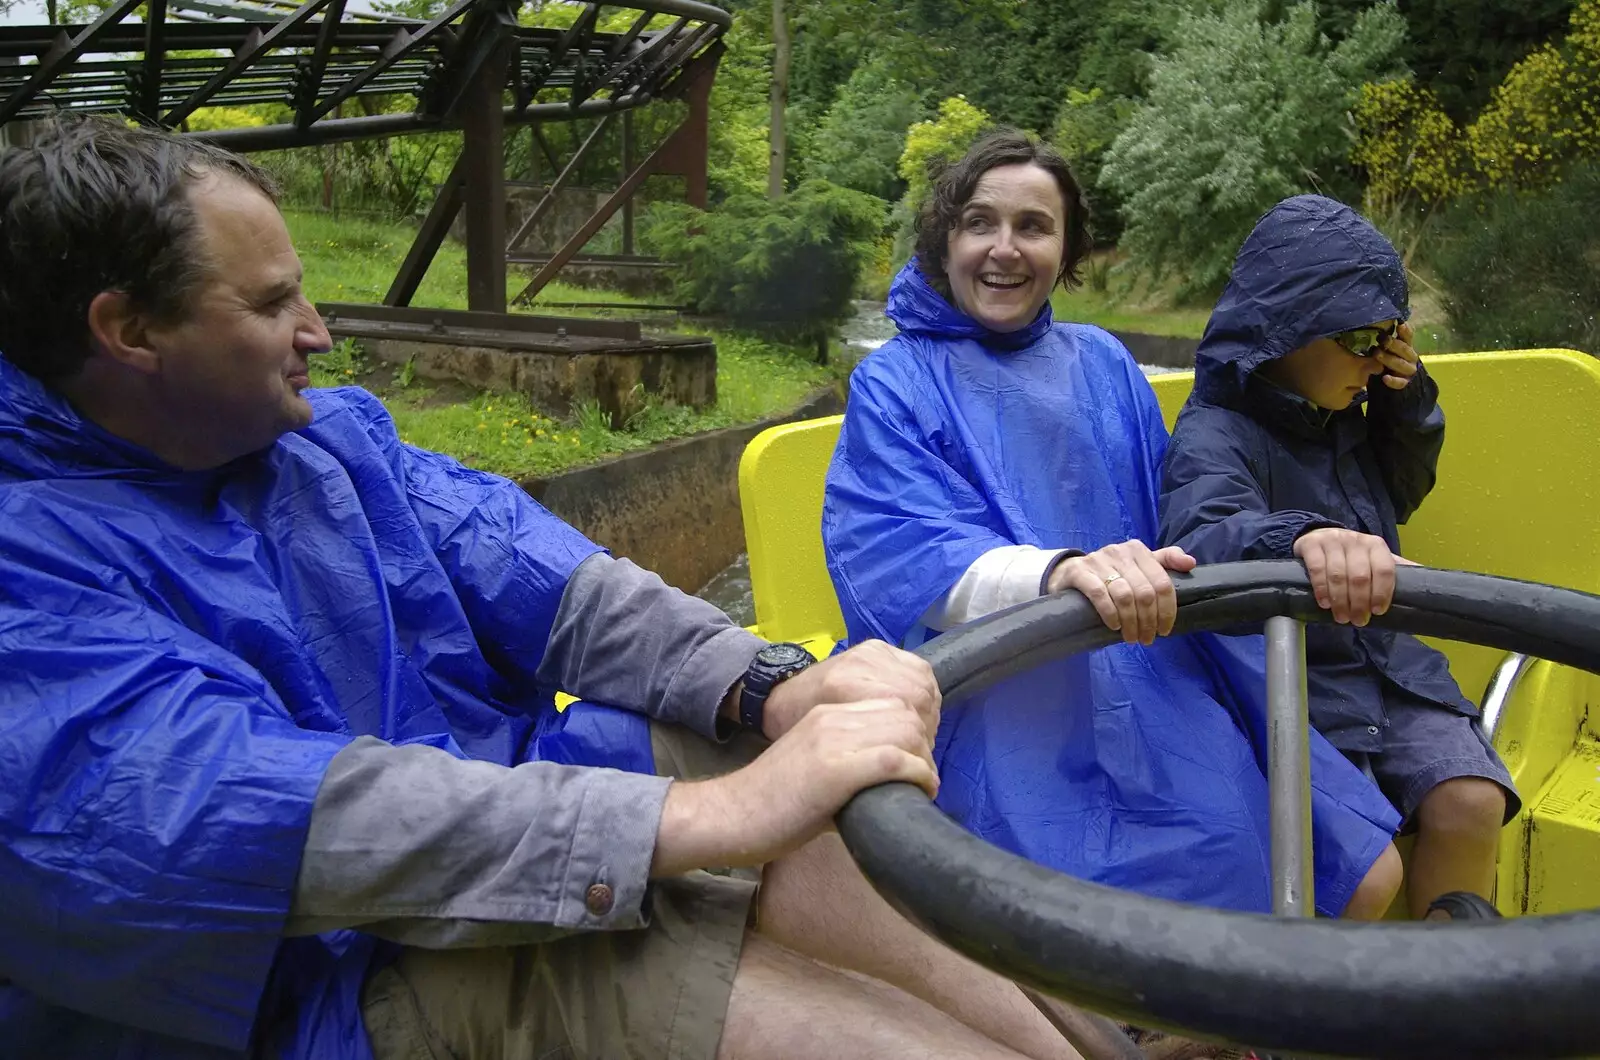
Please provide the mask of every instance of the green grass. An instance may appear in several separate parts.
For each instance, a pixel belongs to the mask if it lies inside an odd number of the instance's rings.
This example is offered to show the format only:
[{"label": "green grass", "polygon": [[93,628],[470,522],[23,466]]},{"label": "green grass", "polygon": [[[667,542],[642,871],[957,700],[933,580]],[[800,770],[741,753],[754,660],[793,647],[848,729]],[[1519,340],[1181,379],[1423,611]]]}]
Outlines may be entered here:
[{"label": "green grass", "polygon": [[[537,411],[519,394],[472,391],[415,379],[406,368],[368,362],[355,342],[346,340],[328,354],[313,358],[313,386],[362,385],[376,393],[390,410],[404,441],[450,455],[471,466],[516,478],[546,475],[673,438],[759,420],[792,408],[812,392],[839,379],[839,370],[812,363],[808,348],[792,347],[721,329],[683,325],[671,316],[662,318],[661,331],[709,335],[718,346],[717,404],[702,411],[666,405],[647,397],[622,430],[614,430],[597,406],[579,407],[559,421]],[[308,213],[285,215],[305,269],[305,288],[312,301],[380,302],[409,246],[414,231],[402,225]],[[467,306],[464,247],[446,240],[412,303],[451,309]],[[638,301],[618,293],[551,284],[540,297],[554,301]],[[528,275],[518,272],[508,279],[508,295],[521,289]]]},{"label": "green grass", "polygon": [[1069,293],[1058,289],[1052,294],[1051,303],[1057,319],[1097,325],[1108,330],[1197,339],[1201,336],[1210,313],[1209,308],[1179,308],[1145,309],[1120,303],[1111,295],[1081,288]]},{"label": "green grass", "polygon": [[[1177,305],[1171,290],[1149,286],[1147,279],[1111,269],[1110,256],[1097,254],[1083,270],[1088,279],[1101,268],[1101,291],[1087,283],[1070,293],[1057,289],[1050,300],[1057,319],[1098,325],[1108,330],[1197,339],[1202,336],[1211,312],[1211,305]],[[1412,324],[1415,330],[1415,347],[1422,355],[1462,349],[1451,332],[1437,292],[1421,277],[1412,281]]]},{"label": "green grass", "polygon": [[[289,210],[284,215],[305,270],[305,289],[312,302],[381,303],[414,237],[414,227],[364,218]],[[467,303],[466,247],[450,239],[445,240],[411,303],[418,306],[466,309]],[[554,281],[540,292],[540,301],[582,301],[637,302],[641,300],[613,291],[595,292]],[[519,293],[531,275],[512,269],[507,278],[507,299]],[[579,315],[563,310],[560,315]]]}]

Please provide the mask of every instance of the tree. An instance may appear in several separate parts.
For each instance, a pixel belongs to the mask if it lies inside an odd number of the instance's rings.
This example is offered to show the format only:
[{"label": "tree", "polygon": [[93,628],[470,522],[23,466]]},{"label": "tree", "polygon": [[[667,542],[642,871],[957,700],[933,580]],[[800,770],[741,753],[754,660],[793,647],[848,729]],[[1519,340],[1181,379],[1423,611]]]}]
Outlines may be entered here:
[{"label": "tree", "polygon": [[1352,159],[1368,170],[1370,201],[1401,210],[1413,203],[1425,207],[1485,188],[1536,188],[1560,182],[1568,169],[1600,155],[1600,0],[1581,0],[1571,13],[1569,33],[1545,44],[1510,68],[1478,116],[1462,129],[1449,117],[1435,92],[1406,80],[1364,87],[1355,111],[1358,136]]},{"label": "tree", "polygon": [[1399,8],[1408,21],[1409,37],[1405,58],[1420,84],[1436,94],[1445,113],[1462,125],[1486,104],[1494,88],[1514,65],[1562,30],[1574,6],[1574,0],[1400,0]]},{"label": "tree", "polygon": [[1563,39],[1548,43],[1515,65],[1493,91],[1489,103],[1466,130],[1467,146],[1475,165],[1490,186],[1532,187],[1557,182],[1571,161],[1600,155],[1600,0],[1581,0],[1571,14],[1570,30]]},{"label": "tree", "polygon": [[915,123],[908,130],[903,151],[898,164],[899,175],[907,182],[906,200],[913,211],[920,209],[930,190],[930,169],[938,164],[953,162],[961,158],[984,129],[993,123],[988,114],[959,95],[941,101],[936,118]]},{"label": "tree", "polygon": [[936,118],[915,123],[908,129],[903,150],[897,168],[907,185],[907,190],[893,210],[892,218],[895,234],[890,256],[892,266],[897,267],[909,259],[912,253],[915,218],[931,190],[931,174],[940,164],[957,161],[992,121],[987,113],[958,95],[941,101]]},{"label": "tree", "polygon": [[769,171],[770,65],[771,45],[766,41],[761,25],[749,12],[735,11],[732,27],[725,37],[728,48],[719,65],[710,100],[708,159],[708,174],[712,192],[718,200],[745,193],[760,193],[766,188]]},{"label": "tree", "polygon": [[1089,223],[1095,242],[1100,245],[1114,244],[1121,234],[1120,196],[1101,177],[1106,152],[1130,120],[1138,105],[1134,99],[1109,95],[1098,87],[1086,92],[1070,88],[1057,116],[1049,141],[1067,158],[1089,201]]},{"label": "tree", "polygon": [[891,201],[897,199],[906,187],[897,170],[908,129],[923,113],[916,90],[894,78],[886,62],[872,61],[857,67],[823,116],[812,137],[813,150],[806,164],[806,174]]},{"label": "tree", "polygon": [[682,203],[658,203],[651,209],[650,241],[679,265],[675,275],[679,297],[703,312],[725,314],[742,327],[790,339],[820,340],[853,312],[852,300],[860,273],[873,255],[873,241],[883,226],[884,203],[878,199],[820,181],[806,181],[776,202],[756,193],[732,196],[714,211],[702,212]]},{"label": "tree", "polygon": [[784,115],[787,104],[791,50],[787,19],[782,0],[772,0],[773,54],[773,69],[771,85],[771,113],[769,121],[770,152],[767,192],[770,199],[776,200],[783,195],[785,180],[786,148]]},{"label": "tree", "polygon": [[1185,295],[1213,290],[1226,278],[1236,249],[1260,215],[1280,199],[1302,191],[1327,189],[1330,172],[1343,163],[1350,145],[1346,113],[1363,83],[1394,73],[1406,26],[1392,4],[1380,4],[1360,13],[1345,40],[1333,46],[1318,31],[1315,5],[1306,2],[1289,7],[1282,22],[1263,24],[1255,0],[1228,0],[1220,14],[1188,15],[1179,22],[1172,54],[1154,61],[1148,97],[1109,150],[1101,177],[1124,196],[1125,245],[1143,266],[1157,273],[1178,272]]}]

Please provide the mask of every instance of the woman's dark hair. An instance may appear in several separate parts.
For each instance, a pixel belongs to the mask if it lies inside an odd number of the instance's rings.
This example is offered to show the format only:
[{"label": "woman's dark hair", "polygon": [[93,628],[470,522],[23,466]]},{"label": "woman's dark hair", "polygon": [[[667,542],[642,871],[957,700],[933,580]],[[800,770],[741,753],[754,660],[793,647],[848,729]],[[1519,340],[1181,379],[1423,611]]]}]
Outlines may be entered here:
[{"label": "woman's dark hair", "polygon": [[31,145],[0,150],[0,352],[20,368],[47,382],[74,376],[91,354],[87,317],[90,302],[104,290],[125,292],[137,308],[164,322],[185,319],[207,274],[188,188],[209,173],[229,176],[275,200],[277,191],[272,179],[251,163],[225,150],[158,130],[136,128],[105,118],[64,118],[51,123]]},{"label": "woman's dark hair", "polygon": [[1083,193],[1065,158],[1056,149],[1015,129],[1000,129],[980,138],[959,161],[952,164],[938,158],[930,164],[931,193],[918,212],[915,224],[915,253],[922,276],[948,300],[951,296],[946,272],[949,233],[959,224],[961,215],[983,175],[991,169],[1011,165],[1036,165],[1050,174],[1058,184],[1066,210],[1062,263],[1055,281],[1070,290],[1081,282],[1078,270],[1093,242],[1086,223],[1088,210]]}]

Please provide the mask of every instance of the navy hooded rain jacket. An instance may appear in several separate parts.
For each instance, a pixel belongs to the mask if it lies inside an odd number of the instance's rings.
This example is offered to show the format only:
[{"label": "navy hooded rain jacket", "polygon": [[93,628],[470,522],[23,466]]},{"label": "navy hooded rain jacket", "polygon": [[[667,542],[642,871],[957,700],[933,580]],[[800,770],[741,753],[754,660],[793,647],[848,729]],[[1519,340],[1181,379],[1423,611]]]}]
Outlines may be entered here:
[{"label": "navy hooded rain jacket", "polygon": [[[1178,419],[1166,457],[1160,508],[1161,544],[1179,544],[1202,563],[1293,558],[1293,541],[1313,528],[1340,527],[1381,537],[1399,554],[1397,526],[1413,515],[1433,486],[1445,428],[1436,385],[1424,368],[1399,392],[1377,382],[1347,409],[1331,412],[1269,382],[1256,369],[1321,337],[1409,315],[1405,269],[1390,243],[1349,206],[1308,194],[1285,200],[1262,218],[1244,244],[1197,351],[1195,388]],[[1311,721],[1343,751],[1377,753],[1383,749],[1387,698],[1401,690],[1465,714],[1477,713],[1453,680],[1444,657],[1412,636],[1371,628],[1316,623],[1306,633]]]}]

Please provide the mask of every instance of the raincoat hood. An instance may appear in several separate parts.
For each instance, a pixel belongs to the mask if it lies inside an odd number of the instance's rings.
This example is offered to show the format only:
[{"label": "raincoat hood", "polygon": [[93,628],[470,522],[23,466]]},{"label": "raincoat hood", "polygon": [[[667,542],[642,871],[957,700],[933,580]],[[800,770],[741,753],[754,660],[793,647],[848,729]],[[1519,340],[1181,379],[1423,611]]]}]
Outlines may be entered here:
[{"label": "raincoat hood", "polygon": [[1239,408],[1251,376],[1259,367],[1315,340],[1389,319],[1405,320],[1410,315],[1404,266],[1390,242],[1352,208],[1322,196],[1302,195],[1281,201],[1259,220],[1239,251],[1229,280],[1211,316],[1196,355],[1196,394],[1200,401]]},{"label": "raincoat hood", "polygon": [[987,346],[1011,349],[1024,347],[1037,341],[1049,331],[1053,323],[1053,310],[1047,300],[1032,322],[1026,327],[1014,332],[996,332],[986,327],[954,306],[927,281],[915,257],[900,270],[891,286],[885,312],[903,333],[942,338],[975,340]]}]

